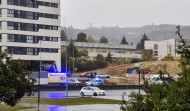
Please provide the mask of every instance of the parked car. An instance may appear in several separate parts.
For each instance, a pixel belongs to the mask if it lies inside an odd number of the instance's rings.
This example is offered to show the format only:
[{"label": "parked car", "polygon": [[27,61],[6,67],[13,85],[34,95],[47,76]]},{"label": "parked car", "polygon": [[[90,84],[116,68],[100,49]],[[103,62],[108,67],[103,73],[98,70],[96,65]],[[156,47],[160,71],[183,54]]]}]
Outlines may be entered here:
[{"label": "parked car", "polygon": [[[67,80],[67,84],[70,85],[78,86],[81,85],[80,81],[76,80],[78,79],[68,78]],[[65,84],[66,86],[66,81]]]},{"label": "parked car", "polygon": [[110,76],[106,74],[98,73],[97,75],[96,73],[96,77],[101,78],[110,78]]},{"label": "parked car", "polygon": [[79,76],[82,77],[88,77],[89,78],[91,74],[92,73],[86,72],[85,72]]},{"label": "parked car", "polygon": [[171,77],[167,74],[163,74],[162,76],[163,80],[162,81],[159,74],[156,75],[154,75],[149,78],[148,83],[151,84],[156,83],[154,84],[164,83],[162,82],[170,83],[170,81]]},{"label": "parked car", "polygon": [[81,97],[88,96],[105,96],[106,95],[106,91],[102,90],[97,87],[92,87],[86,86],[88,87],[83,87],[80,91],[80,93]]},{"label": "parked car", "polygon": [[93,86],[94,85],[103,85],[104,83],[105,82],[101,79],[92,79],[92,80],[85,82],[85,85]]}]

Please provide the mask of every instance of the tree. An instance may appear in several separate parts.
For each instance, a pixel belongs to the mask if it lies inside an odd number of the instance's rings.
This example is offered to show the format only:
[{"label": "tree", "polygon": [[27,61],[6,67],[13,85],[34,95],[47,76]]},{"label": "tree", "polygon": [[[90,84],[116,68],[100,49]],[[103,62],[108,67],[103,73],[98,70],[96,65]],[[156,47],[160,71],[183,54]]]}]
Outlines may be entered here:
[{"label": "tree", "polygon": [[108,39],[104,36],[103,35],[100,39],[100,42],[98,43],[108,43]]},{"label": "tree", "polygon": [[123,39],[122,39],[120,44],[127,44],[128,46],[128,42],[126,40],[125,36],[123,36]]},{"label": "tree", "polygon": [[81,32],[82,33],[77,34],[77,38],[76,41],[79,42],[87,42],[86,38],[86,34],[85,34]]},{"label": "tree", "polygon": [[174,59],[175,61],[174,56],[172,56],[169,54],[163,58],[162,61],[174,61]]},{"label": "tree", "polygon": [[112,53],[111,55],[110,50],[107,55],[106,60],[110,63],[112,63]]},{"label": "tree", "polygon": [[150,51],[146,50],[143,50],[142,53],[142,60],[145,61],[151,61],[152,59],[152,53],[151,55]]},{"label": "tree", "polygon": [[138,42],[137,45],[137,49],[141,49],[141,50],[145,49],[144,42],[149,40],[149,39],[145,33],[144,34],[141,39],[139,44]]},{"label": "tree", "polygon": [[87,39],[88,42],[90,42],[94,43],[95,41],[95,40],[92,36],[88,36]]},{"label": "tree", "polygon": [[98,55],[94,58],[97,60],[101,60],[101,61],[105,60],[104,56],[100,54],[96,54]]},{"label": "tree", "polygon": [[5,52],[0,52],[0,103],[3,102],[8,105],[13,106],[15,106],[20,100],[25,95],[29,96],[33,95],[36,90],[34,86],[35,81],[36,80],[27,78],[27,76],[32,72],[27,71],[26,67],[25,66],[21,60],[14,60],[16,61],[11,60],[12,57],[8,55],[8,50],[3,51]]},{"label": "tree", "polygon": [[73,51],[74,53],[74,58],[77,57],[78,57],[77,52],[77,50],[75,46],[74,45],[74,40],[71,39],[69,42],[69,46],[67,48],[67,53],[68,51],[67,55],[68,53],[70,57],[73,57]]},{"label": "tree", "polygon": [[[132,93],[130,96],[131,100],[129,105],[128,106],[124,105],[124,108],[122,105],[127,103],[123,103],[121,106],[121,109],[129,111],[189,111],[190,109],[190,84],[190,57],[190,45],[187,45],[182,36],[180,32],[180,28],[178,25],[176,34],[178,35],[180,39],[180,43],[177,50],[178,54],[180,54],[181,55],[180,60],[180,66],[182,70],[182,71],[177,79],[170,78],[171,83],[169,84],[168,84],[165,82],[164,82],[160,84],[148,84],[147,80],[146,82],[145,80],[145,85],[143,90],[145,91],[146,95],[144,95],[136,93]],[[167,73],[165,70],[166,70],[166,65],[164,68],[164,71],[160,71],[160,77],[163,81],[162,74]]]},{"label": "tree", "polygon": [[61,41],[67,41],[67,36],[64,31],[61,31]]}]

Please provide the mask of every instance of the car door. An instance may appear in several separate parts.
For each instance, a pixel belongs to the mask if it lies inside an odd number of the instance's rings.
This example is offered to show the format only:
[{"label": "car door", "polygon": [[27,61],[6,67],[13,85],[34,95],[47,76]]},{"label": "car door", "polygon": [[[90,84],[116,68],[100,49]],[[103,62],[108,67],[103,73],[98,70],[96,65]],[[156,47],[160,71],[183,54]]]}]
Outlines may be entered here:
[{"label": "car door", "polygon": [[93,95],[94,91],[92,88],[88,88],[91,89],[89,91],[89,95]]}]

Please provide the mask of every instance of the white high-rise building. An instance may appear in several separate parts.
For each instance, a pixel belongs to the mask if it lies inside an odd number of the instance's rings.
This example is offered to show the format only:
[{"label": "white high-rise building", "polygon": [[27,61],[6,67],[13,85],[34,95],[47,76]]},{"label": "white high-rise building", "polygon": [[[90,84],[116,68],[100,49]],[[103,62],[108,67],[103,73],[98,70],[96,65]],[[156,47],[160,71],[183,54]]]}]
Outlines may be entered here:
[{"label": "white high-rise building", "polygon": [[60,0],[0,0],[0,50],[2,51],[8,47],[11,55],[12,53],[13,60],[22,59],[28,65],[31,70],[34,68],[39,69],[39,61],[41,60],[44,67],[43,70],[48,70],[52,65],[57,68],[60,73],[61,69],[61,55],[60,22]]}]

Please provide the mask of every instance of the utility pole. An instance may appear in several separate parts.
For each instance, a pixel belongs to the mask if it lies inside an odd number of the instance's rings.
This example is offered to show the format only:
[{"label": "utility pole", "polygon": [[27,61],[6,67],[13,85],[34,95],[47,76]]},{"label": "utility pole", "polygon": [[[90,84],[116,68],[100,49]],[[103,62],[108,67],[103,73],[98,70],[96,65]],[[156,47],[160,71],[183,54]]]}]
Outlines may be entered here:
[{"label": "utility pole", "polygon": [[65,57],[66,61],[65,59],[66,63],[66,84],[67,82],[66,87],[66,97],[68,97],[68,84],[67,79],[68,81],[67,76],[68,78],[67,67],[67,40],[66,27],[64,27],[65,31],[65,36],[66,34],[65,39],[65,55],[66,59]]}]

